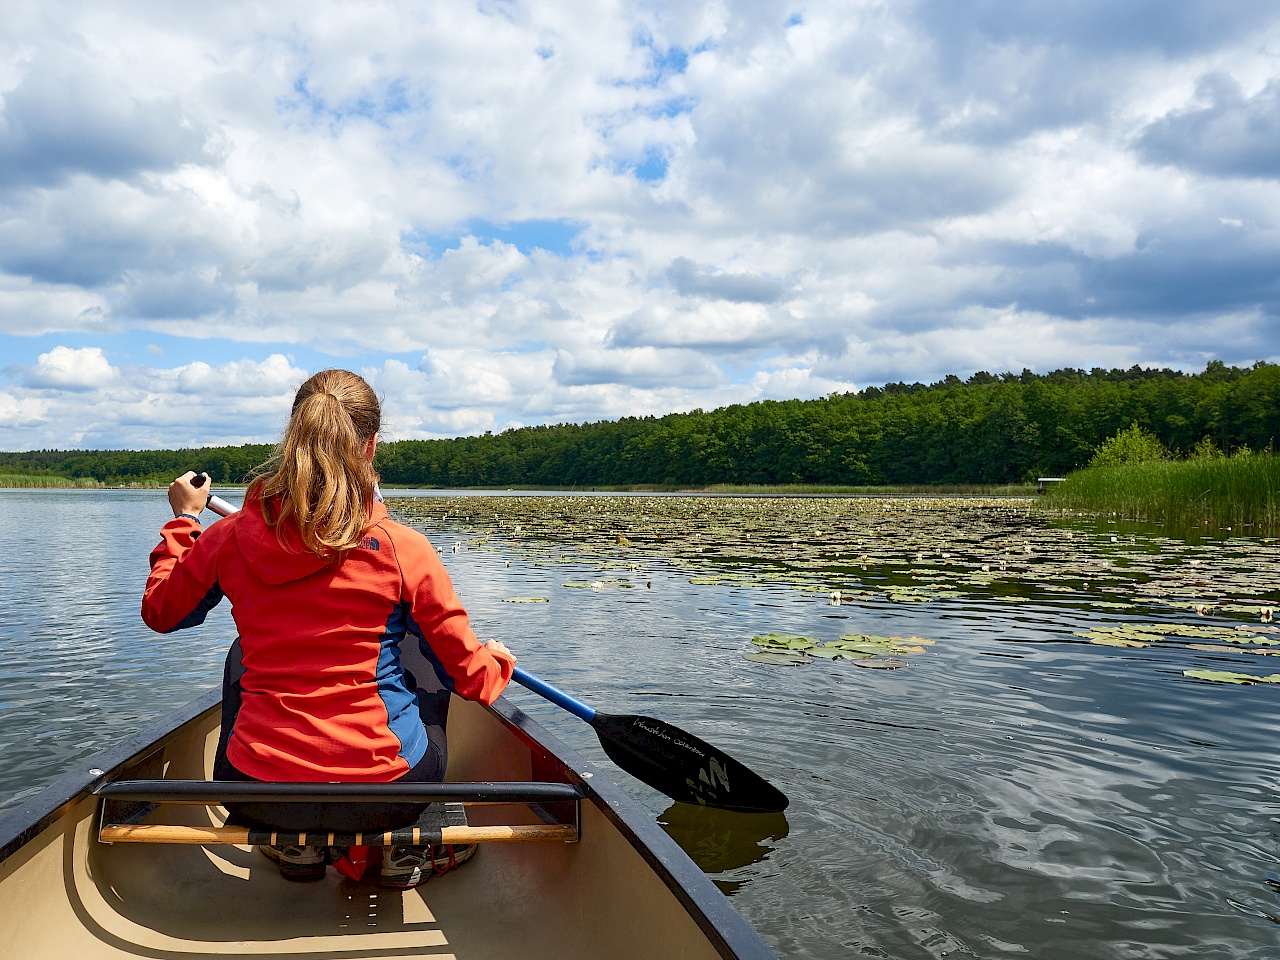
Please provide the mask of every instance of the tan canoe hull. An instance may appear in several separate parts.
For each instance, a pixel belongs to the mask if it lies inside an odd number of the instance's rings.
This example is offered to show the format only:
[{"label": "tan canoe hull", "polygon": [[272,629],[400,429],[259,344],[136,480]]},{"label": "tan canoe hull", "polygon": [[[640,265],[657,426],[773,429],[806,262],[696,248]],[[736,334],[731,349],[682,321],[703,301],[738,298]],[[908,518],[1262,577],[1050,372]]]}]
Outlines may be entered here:
[{"label": "tan canoe hull", "polygon": [[[766,960],[774,955],[676,845],[605,777],[504,701],[492,709],[455,699],[450,711],[450,781],[564,781],[585,785],[589,796],[581,805],[581,841],[569,844],[560,839],[485,844],[467,866],[408,891],[382,890],[373,876],[353,883],[330,870],[324,881],[303,884],[286,881],[262,854],[249,846],[98,842],[99,799],[87,790],[104,779],[208,779],[220,720],[215,699],[207,698],[148,743],[113,752],[114,765],[99,775],[84,773],[85,789],[72,793],[66,778],[0,822],[0,958],[148,958],[168,960],[208,957],[354,957],[561,960],[576,958],[695,960],[729,957]],[[541,823],[526,806],[499,804],[468,808],[472,825],[535,825]],[[221,825],[222,811],[198,806],[165,806],[147,819],[203,827]]]}]

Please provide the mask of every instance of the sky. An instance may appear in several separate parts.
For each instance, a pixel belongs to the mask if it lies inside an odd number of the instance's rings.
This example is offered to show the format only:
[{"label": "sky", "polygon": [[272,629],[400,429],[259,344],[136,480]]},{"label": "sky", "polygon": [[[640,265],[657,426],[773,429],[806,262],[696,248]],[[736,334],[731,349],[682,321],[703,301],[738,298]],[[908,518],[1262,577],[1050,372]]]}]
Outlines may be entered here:
[{"label": "sky", "polygon": [[1146,366],[1201,370],[1208,360],[1280,362],[1280,7],[1255,0],[966,0],[830,0],[820,3],[579,0],[162,4],[113,0],[9,0],[0,7],[0,449],[138,448],[269,442],[279,437],[294,390],[311,372],[338,366],[362,373],[384,400],[384,439],[451,437],[525,425],[641,416],[1006,370]]}]

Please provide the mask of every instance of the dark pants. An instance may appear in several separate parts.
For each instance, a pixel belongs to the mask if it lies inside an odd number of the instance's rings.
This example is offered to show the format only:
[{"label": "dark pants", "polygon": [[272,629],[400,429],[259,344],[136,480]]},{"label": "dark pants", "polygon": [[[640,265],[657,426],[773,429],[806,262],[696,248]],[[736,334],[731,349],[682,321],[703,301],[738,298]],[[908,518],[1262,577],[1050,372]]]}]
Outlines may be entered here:
[{"label": "dark pants", "polygon": [[[250,825],[287,831],[324,830],[339,832],[359,832],[391,829],[412,824],[426,808],[425,804],[395,803],[299,803],[255,803],[227,804],[234,819]],[[396,782],[443,782],[447,763],[447,743],[445,731],[450,695],[434,675],[427,675],[416,691],[420,713],[428,739],[428,748],[423,758]],[[252,781],[256,779],[241,772],[231,764],[226,755],[228,741],[240,708],[242,667],[239,639],[231,647],[224,668],[221,734],[215,758],[213,779],[224,781]],[[410,672],[411,683],[416,683],[416,677]],[[435,674],[429,668],[421,673]]]}]

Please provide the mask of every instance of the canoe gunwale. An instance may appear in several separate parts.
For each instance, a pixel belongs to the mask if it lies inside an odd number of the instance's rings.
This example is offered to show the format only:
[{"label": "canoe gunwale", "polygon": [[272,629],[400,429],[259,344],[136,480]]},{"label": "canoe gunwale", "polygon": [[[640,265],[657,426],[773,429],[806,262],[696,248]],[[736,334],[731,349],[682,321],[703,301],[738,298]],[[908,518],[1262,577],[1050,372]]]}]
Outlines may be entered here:
[{"label": "canoe gunwale", "polygon": [[[503,697],[487,708],[531,745],[559,761],[584,802],[592,803],[648,864],[725,960],[779,960],[774,952],[717,887],[645,810],[611,780],[609,772],[586,760]],[[77,763],[84,765],[60,777],[0,817],[0,864],[7,860],[86,798],[162,748],[192,722],[220,708],[222,690],[215,688],[103,751]]]}]

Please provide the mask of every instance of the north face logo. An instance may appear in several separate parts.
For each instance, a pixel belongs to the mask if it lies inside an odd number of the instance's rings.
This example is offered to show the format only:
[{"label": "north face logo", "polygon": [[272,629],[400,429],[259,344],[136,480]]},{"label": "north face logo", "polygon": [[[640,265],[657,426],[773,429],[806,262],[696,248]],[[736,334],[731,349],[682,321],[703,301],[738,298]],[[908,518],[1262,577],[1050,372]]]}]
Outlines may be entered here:
[{"label": "north face logo", "polygon": [[361,549],[366,549],[376,551],[380,551],[380,544],[377,538],[370,536],[364,536],[359,545]]}]

